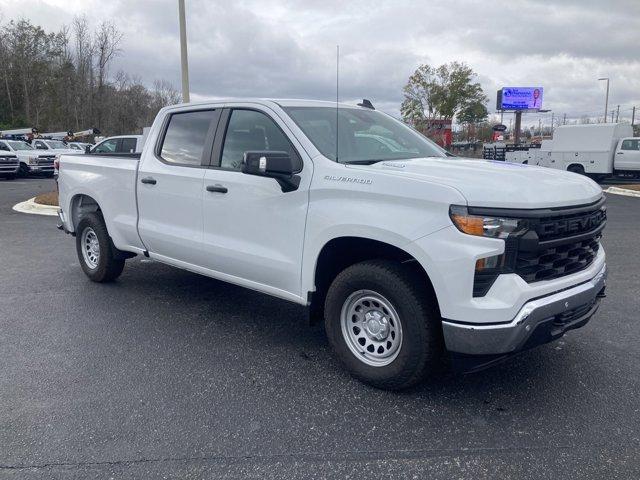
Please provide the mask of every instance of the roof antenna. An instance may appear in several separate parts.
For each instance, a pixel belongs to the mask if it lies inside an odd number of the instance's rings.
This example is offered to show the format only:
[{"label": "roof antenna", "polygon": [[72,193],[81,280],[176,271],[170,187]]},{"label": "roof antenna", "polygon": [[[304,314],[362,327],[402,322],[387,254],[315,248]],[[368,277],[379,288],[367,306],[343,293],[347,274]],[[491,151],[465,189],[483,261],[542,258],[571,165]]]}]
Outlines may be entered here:
[{"label": "roof antenna", "polygon": [[336,158],[336,162],[339,162],[339,149],[338,145],[339,141],[339,124],[338,126],[339,118],[339,44],[336,47],[336,152],[335,156]]}]

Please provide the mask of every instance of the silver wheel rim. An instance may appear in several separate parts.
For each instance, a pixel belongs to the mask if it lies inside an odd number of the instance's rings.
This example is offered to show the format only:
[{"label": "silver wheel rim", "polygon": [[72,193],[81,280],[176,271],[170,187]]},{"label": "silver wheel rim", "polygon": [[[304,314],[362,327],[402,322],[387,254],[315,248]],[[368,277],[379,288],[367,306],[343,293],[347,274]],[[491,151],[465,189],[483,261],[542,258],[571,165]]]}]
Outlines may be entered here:
[{"label": "silver wheel rim", "polygon": [[98,238],[95,232],[91,227],[88,227],[83,230],[81,238],[81,245],[83,258],[87,266],[92,269],[97,268],[100,257],[100,247]]},{"label": "silver wheel rim", "polygon": [[341,312],[341,330],[345,341],[349,349],[359,360],[368,365],[379,367],[388,365],[393,362],[399,353],[403,338],[401,321],[397,312],[391,303],[383,296],[376,292],[369,290],[360,290],[353,293],[345,300]]}]

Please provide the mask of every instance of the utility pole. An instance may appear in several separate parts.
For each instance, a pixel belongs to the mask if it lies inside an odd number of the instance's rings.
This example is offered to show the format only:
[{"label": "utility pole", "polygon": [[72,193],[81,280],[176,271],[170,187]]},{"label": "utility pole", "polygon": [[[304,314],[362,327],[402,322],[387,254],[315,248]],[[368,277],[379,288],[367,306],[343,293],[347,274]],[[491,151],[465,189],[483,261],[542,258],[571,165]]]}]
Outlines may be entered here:
[{"label": "utility pole", "polygon": [[563,125],[566,125],[566,118],[567,114],[565,112],[563,115]]},{"label": "utility pole", "polygon": [[186,29],[185,10],[185,4],[184,0],[178,0],[179,12],[180,39],[181,59],[182,89],[183,102],[187,103],[190,102],[189,85],[188,62]]},{"label": "utility pole", "polygon": [[551,125],[551,133],[553,136],[554,128],[554,112],[552,112]]},{"label": "utility pole", "polygon": [[632,128],[634,126],[635,118],[636,106],[633,106],[632,111],[632,117],[631,124]]},{"label": "utility pole", "polygon": [[606,89],[605,106],[604,123],[607,123],[608,102],[609,96],[609,89],[610,81],[609,77],[603,77],[605,78],[600,78],[597,80],[601,81],[606,80]]},{"label": "utility pole", "polygon": [[620,105],[617,105],[616,122],[617,124],[619,120],[619,117]]},{"label": "utility pole", "polygon": [[542,138],[542,119],[539,119],[539,134],[541,140]]}]

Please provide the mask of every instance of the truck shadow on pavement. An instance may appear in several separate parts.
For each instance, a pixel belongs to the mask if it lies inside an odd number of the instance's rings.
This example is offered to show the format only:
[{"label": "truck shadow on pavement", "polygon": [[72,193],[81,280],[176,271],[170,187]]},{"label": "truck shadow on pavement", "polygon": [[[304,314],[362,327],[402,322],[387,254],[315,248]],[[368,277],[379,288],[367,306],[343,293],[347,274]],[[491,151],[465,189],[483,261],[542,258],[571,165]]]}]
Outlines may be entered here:
[{"label": "truck shadow on pavement", "polygon": [[[86,282],[86,288],[109,296],[114,309],[144,297],[145,307],[133,316],[124,309],[118,317],[124,322],[144,322],[158,333],[192,339],[191,349],[212,353],[223,337],[227,354],[260,358],[262,373],[271,378],[283,376],[300,383],[293,390],[305,388],[305,379],[315,378],[313,385],[323,384],[337,395],[358,390],[381,398],[412,398],[439,404],[460,402],[460,406],[479,403],[483,408],[494,408],[496,412],[504,413],[516,405],[541,412],[552,407],[557,398],[538,392],[562,392],[568,389],[581,390],[578,380],[584,371],[598,371],[583,358],[582,345],[573,341],[571,334],[560,341],[525,352],[483,371],[465,375],[448,372],[427,380],[419,386],[404,392],[385,392],[367,386],[351,378],[333,356],[325,336],[323,325],[309,325],[303,307],[253,291],[147,260],[134,259],[129,261],[121,278],[115,284],[97,285]],[[213,354],[209,360],[217,362],[218,358]]]}]

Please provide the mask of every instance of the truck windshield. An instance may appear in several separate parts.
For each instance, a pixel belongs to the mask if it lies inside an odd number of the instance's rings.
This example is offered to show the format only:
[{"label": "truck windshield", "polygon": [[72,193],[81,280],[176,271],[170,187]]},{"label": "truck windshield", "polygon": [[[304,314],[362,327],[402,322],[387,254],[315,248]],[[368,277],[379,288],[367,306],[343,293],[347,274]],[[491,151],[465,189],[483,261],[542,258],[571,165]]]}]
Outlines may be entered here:
[{"label": "truck windshield", "polygon": [[54,140],[49,140],[45,142],[51,149],[67,149],[67,147],[62,141]]},{"label": "truck windshield", "polygon": [[33,150],[33,147],[32,147],[26,143],[21,141],[9,141],[7,142],[13,150]]},{"label": "truck windshield", "polygon": [[379,161],[426,157],[444,157],[447,153],[428,139],[401,122],[378,111],[352,108],[339,108],[337,116],[339,134],[338,151],[336,160],[336,110],[328,107],[285,107],[285,110],[320,152],[329,159],[343,163],[374,163]]}]

